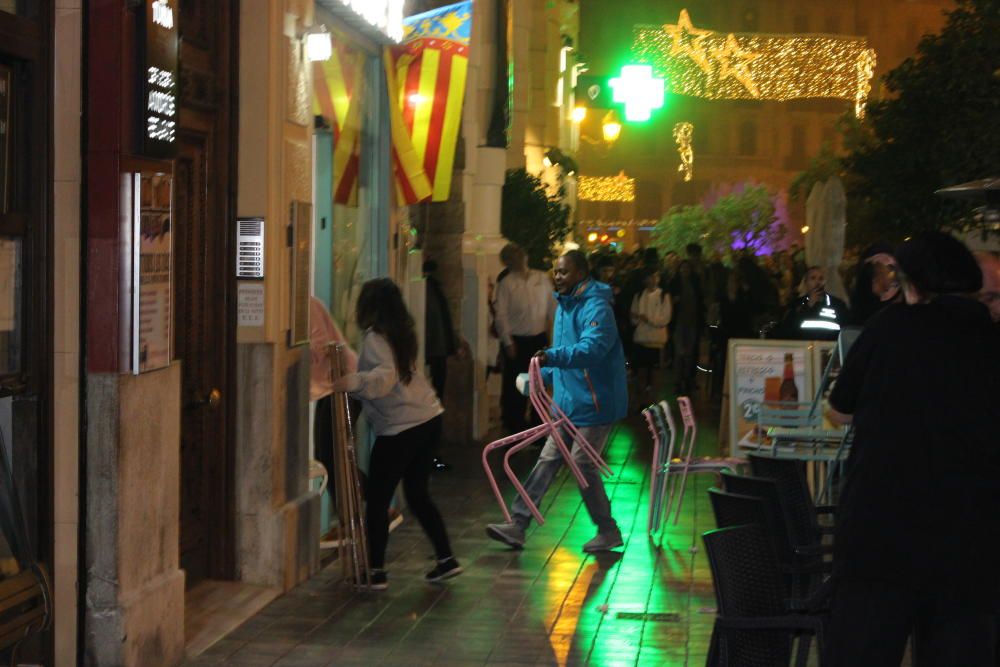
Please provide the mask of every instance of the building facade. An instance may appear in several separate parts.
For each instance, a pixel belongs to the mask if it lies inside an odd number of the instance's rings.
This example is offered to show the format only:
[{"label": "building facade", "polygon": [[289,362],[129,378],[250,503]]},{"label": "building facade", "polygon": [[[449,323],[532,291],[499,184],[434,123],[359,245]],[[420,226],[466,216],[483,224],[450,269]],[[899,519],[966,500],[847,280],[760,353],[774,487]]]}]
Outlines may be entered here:
[{"label": "building facade", "polygon": [[[786,204],[794,241],[805,218],[804,203],[787,202],[787,188],[825,144],[840,151],[837,120],[854,107],[851,101],[834,99],[770,100],[717,100],[671,95],[668,107],[658,111],[648,123],[625,123],[620,139],[613,147],[584,143],[581,149],[581,170],[588,176],[613,176],[628,165],[627,175],[636,179],[635,202],[624,207],[637,220],[657,220],[673,206],[706,202],[748,181],[769,186]],[[944,22],[944,11],[954,6],[949,0],[895,0],[875,3],[822,1],[805,3],[786,0],[762,0],[755,2],[637,2],[624,5],[603,0],[584,0],[581,43],[591,74],[613,77],[629,57],[635,25],[677,24],[681,11],[687,9],[693,28],[725,33],[808,34],[864,37],[878,55],[869,100],[885,94],[878,82],[883,75],[914,54],[921,35],[938,31]],[[693,178],[686,182],[678,171],[681,162],[672,129],[681,121],[693,124]],[[581,219],[629,222],[621,206],[587,206],[581,210]],[[600,137],[599,117],[592,113],[581,131]]]}]

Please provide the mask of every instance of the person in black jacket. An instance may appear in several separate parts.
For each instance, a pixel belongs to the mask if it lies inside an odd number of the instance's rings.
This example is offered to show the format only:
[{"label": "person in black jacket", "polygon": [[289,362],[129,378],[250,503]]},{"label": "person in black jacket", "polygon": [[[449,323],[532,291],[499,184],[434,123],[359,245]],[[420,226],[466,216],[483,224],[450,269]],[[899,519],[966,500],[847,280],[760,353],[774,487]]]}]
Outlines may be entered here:
[{"label": "person in black jacket", "polygon": [[805,290],[805,294],[790,305],[783,319],[772,336],[774,338],[804,340],[836,340],[842,326],[847,323],[848,307],[844,301],[826,292],[825,273],[821,267],[813,266],[808,269],[803,280]]},{"label": "person in black jacket", "polygon": [[873,317],[850,350],[829,400],[831,420],[853,424],[855,433],[836,519],[831,617],[825,639],[828,667],[899,666],[909,637],[913,634],[916,665],[995,667],[995,615],[1000,604],[1000,576],[995,549],[1000,542],[1000,449],[997,436],[1000,413],[1000,342],[985,306],[974,298],[983,280],[974,258],[962,242],[938,231],[915,237],[896,251],[906,303],[889,305]]},{"label": "person in black jacket", "polygon": [[673,301],[674,345],[677,391],[681,395],[687,394],[693,391],[698,358],[700,335],[704,326],[705,306],[701,282],[690,260],[684,260],[680,264],[670,288],[671,297]]}]

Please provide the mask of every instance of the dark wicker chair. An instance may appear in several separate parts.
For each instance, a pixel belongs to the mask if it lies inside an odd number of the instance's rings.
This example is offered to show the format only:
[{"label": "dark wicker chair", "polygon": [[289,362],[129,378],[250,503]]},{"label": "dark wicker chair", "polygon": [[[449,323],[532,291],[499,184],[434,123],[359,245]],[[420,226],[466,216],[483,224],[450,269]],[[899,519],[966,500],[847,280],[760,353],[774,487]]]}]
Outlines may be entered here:
[{"label": "dark wicker chair", "polygon": [[822,650],[822,615],[789,612],[784,596],[784,582],[767,537],[759,525],[744,525],[717,529],[703,535],[716,593],[718,613],[713,631],[707,663],[708,667],[788,667],[794,654],[796,667],[806,667],[808,660],[811,640],[815,636]]},{"label": "dark wicker chair", "polygon": [[823,535],[832,532],[832,528],[828,526],[821,526],[818,519],[821,514],[832,515],[835,508],[828,506],[816,506],[809,491],[802,462],[792,459],[787,459],[752,453],[748,455],[752,474],[756,477],[771,479],[776,482],[778,491],[789,520],[789,535],[793,543],[799,547],[815,547],[821,543]]},{"label": "dark wicker chair", "polygon": [[[808,601],[821,587],[825,578],[832,571],[832,563],[823,561],[823,555],[831,552],[831,547],[820,545],[795,545],[790,536],[790,520],[775,480],[750,476],[743,476],[724,471],[720,477],[727,492],[759,498],[763,503],[762,507],[767,516],[766,528],[783,571],[788,575],[790,591]],[[820,600],[810,600],[807,604],[823,605]]]}]

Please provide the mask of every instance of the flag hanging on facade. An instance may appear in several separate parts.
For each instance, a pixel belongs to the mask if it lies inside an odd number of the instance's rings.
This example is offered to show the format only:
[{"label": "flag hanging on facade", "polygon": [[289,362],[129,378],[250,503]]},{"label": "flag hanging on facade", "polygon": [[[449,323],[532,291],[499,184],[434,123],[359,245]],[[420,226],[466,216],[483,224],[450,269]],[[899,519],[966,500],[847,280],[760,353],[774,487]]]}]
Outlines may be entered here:
[{"label": "flag hanging on facade", "polygon": [[333,178],[332,190],[335,203],[350,206],[357,206],[358,179],[360,162],[361,116],[361,107],[363,103],[363,54],[346,49],[341,40],[335,40],[335,45],[330,59],[324,62],[314,62],[314,114],[323,116],[329,124],[334,135]]},{"label": "flag hanging on facade", "polygon": [[404,42],[392,50],[392,64],[395,81],[395,93],[390,89],[390,104],[397,105],[409,142],[393,133],[394,160],[400,203],[411,204],[426,198],[413,185],[416,177],[414,165],[405,163],[406,155],[415,155],[430,183],[432,202],[446,201],[449,196],[467,75],[472,16],[472,0],[468,0],[407,18],[404,22]]}]

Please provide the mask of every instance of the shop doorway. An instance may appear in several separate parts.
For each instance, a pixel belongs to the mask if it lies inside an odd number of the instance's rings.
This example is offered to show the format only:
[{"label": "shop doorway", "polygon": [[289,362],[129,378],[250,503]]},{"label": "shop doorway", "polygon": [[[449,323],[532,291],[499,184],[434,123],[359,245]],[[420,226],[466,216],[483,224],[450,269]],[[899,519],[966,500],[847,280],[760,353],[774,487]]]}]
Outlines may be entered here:
[{"label": "shop doorway", "polygon": [[234,3],[229,0],[209,3],[182,1],[179,21],[181,41],[178,152],[174,168],[176,284],[175,351],[182,365],[180,505],[180,560],[189,588],[206,579],[231,579],[235,576],[233,460],[233,367],[235,344],[232,310],[233,283],[230,254],[235,214],[235,154],[233,101],[235,97],[235,26]]}]

